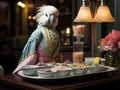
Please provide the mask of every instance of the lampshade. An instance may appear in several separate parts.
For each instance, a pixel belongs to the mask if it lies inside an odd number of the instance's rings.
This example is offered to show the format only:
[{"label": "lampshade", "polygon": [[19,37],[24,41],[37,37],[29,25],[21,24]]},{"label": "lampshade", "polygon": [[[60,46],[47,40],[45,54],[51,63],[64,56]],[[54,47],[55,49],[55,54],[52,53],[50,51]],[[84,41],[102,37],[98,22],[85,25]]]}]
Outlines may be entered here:
[{"label": "lampshade", "polygon": [[95,17],[93,21],[96,22],[114,22],[115,20],[112,16],[110,10],[108,6],[104,5],[100,6],[99,6]]},{"label": "lampshade", "polygon": [[81,6],[77,15],[75,19],[74,18],[74,22],[93,22],[93,17],[92,19],[91,11],[89,6]]}]

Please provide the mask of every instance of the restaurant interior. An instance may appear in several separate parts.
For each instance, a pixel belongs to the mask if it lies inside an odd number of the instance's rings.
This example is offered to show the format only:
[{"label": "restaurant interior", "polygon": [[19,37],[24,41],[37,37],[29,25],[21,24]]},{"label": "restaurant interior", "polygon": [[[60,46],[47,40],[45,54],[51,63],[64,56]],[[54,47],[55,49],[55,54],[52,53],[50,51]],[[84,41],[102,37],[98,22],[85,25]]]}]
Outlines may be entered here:
[{"label": "restaurant interior", "polygon": [[[105,35],[109,33],[113,29],[120,30],[120,24],[119,26],[120,18],[120,14],[119,9],[118,11],[120,1],[118,0],[0,0],[0,63],[3,67],[5,71],[5,74],[11,73],[14,70],[18,63],[18,61],[24,46],[31,33],[36,29],[36,25],[35,16],[37,7],[38,7],[45,4],[52,5],[58,8],[58,9],[60,13],[59,18],[59,22],[57,28],[58,33],[59,31],[60,39],[60,52],[62,52],[64,60],[68,60],[66,59],[72,60],[73,44],[75,38],[73,35],[73,30],[72,26],[74,25],[83,24],[85,25],[84,38],[83,36],[82,40],[84,43],[84,57],[91,57],[98,56],[105,57],[102,53],[101,54],[97,48],[98,47],[100,38],[105,37]],[[94,13],[95,15],[95,9],[99,6],[101,2],[102,2],[108,6],[110,10],[113,20],[111,21],[99,21],[92,22],[91,20],[87,19],[89,21],[79,21],[79,19],[76,23],[74,20],[76,17],[78,13],[79,9],[83,4],[88,5],[92,6],[91,7],[92,17]],[[20,2],[22,3],[22,5],[17,3]]]},{"label": "restaurant interior", "polygon": [[[79,49],[82,50],[82,56],[82,60],[85,61],[85,58],[93,57],[97,57],[106,58],[106,53],[105,52],[101,52],[99,48],[101,41],[102,37],[103,38],[114,30],[120,31],[120,13],[119,9],[120,5],[120,0],[0,0],[0,73],[1,75],[1,70],[3,70],[3,72],[0,78],[0,88],[7,88],[2,90],[16,90],[17,87],[20,90],[73,90],[81,90],[78,88],[82,88],[88,86],[97,85],[95,89],[101,88],[106,86],[106,88],[109,87],[109,88],[114,87],[114,89],[120,88],[119,86],[120,78],[118,74],[120,75],[120,69],[119,72],[117,73],[111,74],[109,74],[109,70],[104,73],[99,74],[99,73],[92,76],[92,74],[90,74],[87,78],[87,75],[79,76],[75,75],[78,77],[71,76],[67,78],[62,78],[58,77],[53,79],[50,78],[45,81],[46,82],[48,80],[55,81],[55,83],[53,84],[49,84],[47,85],[43,83],[38,83],[33,81],[31,82],[25,80],[19,76],[17,75],[12,75],[12,73],[15,69],[17,66],[24,47],[27,42],[27,41],[32,33],[37,27],[36,17],[35,16],[39,7],[43,5],[51,5],[56,7],[59,11],[58,24],[56,28],[57,32],[59,33],[60,41],[60,47],[59,51],[61,52],[64,61],[69,61],[74,62],[75,57],[74,54],[76,52],[81,52]],[[60,82],[61,86],[57,85],[55,80],[59,80],[64,83],[63,84],[61,83]],[[119,46],[119,51],[117,54],[117,59],[119,59],[120,57],[120,48]],[[81,30],[85,30],[79,34],[78,35],[77,29]],[[112,71],[117,70],[111,67],[110,70]],[[82,43],[76,44],[77,40]],[[77,32],[78,36],[74,34]],[[71,83],[71,82],[75,81],[75,83]],[[110,77],[114,76],[114,78]],[[43,79],[40,81],[44,81]],[[70,84],[66,84],[69,82]],[[72,79],[69,78],[72,77]],[[120,68],[120,63],[119,66]],[[103,83],[108,83],[106,84]],[[8,86],[5,85],[10,85]]]}]

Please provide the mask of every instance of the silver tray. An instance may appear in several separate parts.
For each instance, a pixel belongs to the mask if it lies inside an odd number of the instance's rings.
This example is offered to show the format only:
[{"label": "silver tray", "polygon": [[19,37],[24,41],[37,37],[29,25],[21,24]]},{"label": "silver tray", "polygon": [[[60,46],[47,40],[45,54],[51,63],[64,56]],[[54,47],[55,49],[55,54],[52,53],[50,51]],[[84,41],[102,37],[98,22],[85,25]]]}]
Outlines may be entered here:
[{"label": "silver tray", "polygon": [[33,76],[24,75],[22,71],[19,71],[18,74],[19,75],[23,77],[28,79],[41,80],[53,80],[60,79],[73,78],[78,76],[82,76],[87,75],[96,74],[108,72],[115,71],[116,69],[116,68],[108,66],[103,66],[105,69],[98,72],[87,73],[83,74],[74,75],[72,74],[68,76],[60,77],[54,77],[46,78],[42,78],[37,75]]}]

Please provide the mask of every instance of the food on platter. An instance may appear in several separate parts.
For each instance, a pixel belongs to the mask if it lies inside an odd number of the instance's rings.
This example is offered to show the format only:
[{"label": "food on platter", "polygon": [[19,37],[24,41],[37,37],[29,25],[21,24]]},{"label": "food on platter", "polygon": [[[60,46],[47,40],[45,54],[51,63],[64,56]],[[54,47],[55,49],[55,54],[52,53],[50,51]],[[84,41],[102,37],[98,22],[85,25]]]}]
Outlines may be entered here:
[{"label": "food on platter", "polygon": [[58,65],[59,66],[55,66],[54,69],[58,71],[57,72],[56,75],[59,76],[67,76],[71,74],[72,68],[70,68],[66,66]]},{"label": "food on platter", "polygon": [[[86,75],[88,75],[91,74],[94,75],[96,72],[97,74],[101,73],[102,74],[103,73],[104,74],[104,73],[108,73],[112,71],[114,71],[118,69],[110,66],[105,66],[105,65],[103,65],[101,66],[102,69],[99,71],[97,72],[94,71],[94,72],[87,72],[87,73],[83,73],[83,74],[75,74],[73,75],[73,74],[71,74],[67,76],[57,76],[57,75],[55,75],[57,72],[56,73],[54,72],[54,75],[50,77],[44,77],[44,75],[46,75],[46,74],[49,73],[49,69],[47,69],[47,73],[43,75],[43,77],[37,75],[29,76],[28,75],[24,75],[22,71],[19,71],[17,74],[25,78],[27,78],[27,79],[36,80],[38,81],[38,80],[45,80],[46,81],[47,80],[47,82],[51,80],[56,80],[56,81],[59,81],[61,79],[62,80],[66,79],[67,80],[67,79],[71,79],[74,80],[74,76],[76,80],[76,77],[78,77],[78,80],[79,78],[83,78],[84,75],[87,77]],[[73,70],[72,70],[73,71]],[[88,71],[88,70],[87,71]],[[55,76],[54,75],[55,75]],[[79,77],[78,76],[79,76]]]},{"label": "food on platter", "polygon": [[55,76],[57,72],[57,71],[50,68],[48,69],[49,68],[45,68],[43,69],[39,69],[37,72],[39,77],[44,78],[55,77]]},{"label": "food on platter", "polygon": [[101,64],[101,58],[99,57],[95,57],[94,60],[93,64],[96,65],[97,65]]},{"label": "food on platter", "polygon": [[80,63],[73,63],[72,68],[87,68],[89,65],[84,62]]},{"label": "food on platter", "polygon": [[54,72],[50,69],[46,68],[45,69],[41,69],[37,70],[41,72],[41,73],[52,72]]},{"label": "food on platter", "polygon": [[[22,70],[23,74],[29,76],[27,75],[31,76],[30,75],[32,76],[37,75],[41,78],[57,77],[61,77],[73,75],[80,75],[90,73],[95,73],[100,71],[104,69],[103,67],[105,66],[100,64],[99,65],[100,61],[96,61],[95,64],[89,65],[89,64],[85,62],[75,63],[71,62],[73,63],[67,61],[67,63],[62,62],[64,63],[51,62],[49,64],[53,65],[51,66],[47,64],[49,63],[40,66],[38,65],[27,65],[22,68]],[[98,57],[97,59],[99,59]]]},{"label": "food on platter", "polygon": [[70,68],[65,66],[59,65],[57,66],[56,66],[53,68],[57,70],[58,71],[62,71],[60,70],[64,71],[62,70],[68,70],[72,68]]},{"label": "food on platter", "polygon": [[73,74],[83,74],[87,72],[88,68],[87,67],[85,68],[73,68]]},{"label": "food on platter", "polygon": [[86,63],[82,62],[80,63],[74,63],[72,64],[73,74],[82,74],[86,73],[88,69],[88,65]]}]

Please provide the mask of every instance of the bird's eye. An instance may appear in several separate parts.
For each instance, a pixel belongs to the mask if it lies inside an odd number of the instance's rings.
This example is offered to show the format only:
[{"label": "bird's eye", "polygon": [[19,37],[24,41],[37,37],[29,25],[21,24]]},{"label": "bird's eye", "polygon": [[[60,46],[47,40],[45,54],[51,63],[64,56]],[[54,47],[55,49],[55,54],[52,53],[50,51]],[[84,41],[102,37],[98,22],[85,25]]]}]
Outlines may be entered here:
[{"label": "bird's eye", "polygon": [[48,14],[45,14],[45,16],[48,16]]}]

